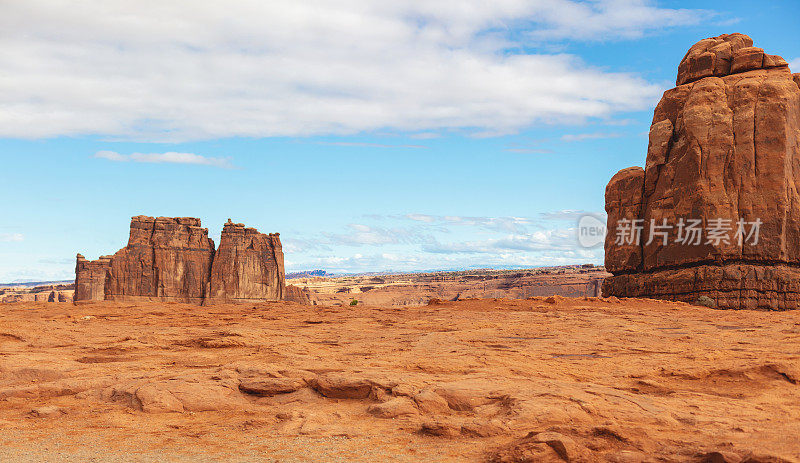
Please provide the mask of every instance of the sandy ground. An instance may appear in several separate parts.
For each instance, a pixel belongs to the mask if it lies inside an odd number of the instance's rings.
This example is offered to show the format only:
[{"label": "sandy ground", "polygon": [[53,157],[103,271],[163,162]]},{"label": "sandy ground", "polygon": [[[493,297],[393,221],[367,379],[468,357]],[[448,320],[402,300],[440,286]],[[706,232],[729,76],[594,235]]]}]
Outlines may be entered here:
[{"label": "sandy ground", "polygon": [[133,304],[102,303],[86,305],[21,303],[4,305],[0,314],[0,461],[549,461],[800,461],[800,312],[720,311],[675,303],[642,300],[538,299],[526,300],[469,300],[416,308],[344,307],[310,307],[289,303],[203,307],[178,304]]}]

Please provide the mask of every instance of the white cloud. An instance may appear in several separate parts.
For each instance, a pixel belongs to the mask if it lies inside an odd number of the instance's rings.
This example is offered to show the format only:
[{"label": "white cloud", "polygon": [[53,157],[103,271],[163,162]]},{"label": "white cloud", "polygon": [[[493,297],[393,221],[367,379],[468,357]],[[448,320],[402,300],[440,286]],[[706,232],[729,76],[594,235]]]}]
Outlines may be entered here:
[{"label": "white cloud", "polygon": [[134,153],[126,155],[111,151],[100,151],[95,153],[94,157],[113,161],[122,162],[161,163],[191,164],[202,165],[224,168],[232,168],[229,158],[223,158],[207,157],[191,153],[170,152],[160,153]]},{"label": "white cloud", "polygon": [[[426,214],[386,215],[372,215],[366,218],[383,223],[396,222],[402,226],[382,227],[363,224],[349,224],[343,233],[329,233],[297,240],[288,240],[284,248],[287,253],[287,268],[294,270],[322,268],[332,272],[405,271],[442,269],[477,268],[508,268],[587,263],[603,263],[603,248],[583,248],[578,242],[575,225],[578,217],[587,213],[574,210],[564,210],[539,215],[539,218],[503,217],[440,216]],[[574,222],[553,225],[553,221]]]},{"label": "white cloud", "polygon": [[459,226],[474,227],[489,230],[519,233],[524,233],[527,228],[532,222],[529,218],[521,217],[484,217],[462,216],[437,216],[422,214],[408,214],[401,217],[409,220],[442,226],[450,226],[454,225]]},{"label": "white cloud", "polygon": [[479,259],[473,254],[429,254],[407,254],[399,255],[391,253],[340,255],[336,257],[322,256],[294,261],[287,261],[287,270],[292,271],[316,268],[321,268],[332,273],[351,273],[368,272],[442,270],[485,268],[524,268],[589,263],[601,264],[603,260],[602,250],[592,249],[577,249],[568,251],[543,252],[535,254],[516,252],[498,252],[481,255]]},{"label": "white cloud", "polygon": [[597,139],[617,138],[623,136],[618,133],[613,133],[597,132],[595,133],[569,134],[561,137],[561,140],[567,142],[573,142]]},{"label": "white cloud", "polygon": [[695,24],[709,15],[704,11],[660,8],[646,0],[610,0],[590,2],[567,0],[457,0],[371,1],[367,0],[313,1],[244,1],[221,4],[212,0],[88,2],[8,0],[3,2],[0,28],[0,137],[32,138],[92,134],[144,141],[175,141],[236,136],[251,137],[347,134],[386,129],[418,133],[457,130],[478,134],[507,134],[539,122],[570,122],[648,107],[659,98],[660,88],[630,73],[616,73],[591,67],[569,54],[521,54],[543,40],[570,38],[581,40],[626,39],[666,27]]},{"label": "white cloud", "polygon": [[405,228],[401,227],[390,228],[376,227],[360,224],[349,224],[347,233],[339,234],[323,233],[331,245],[362,246],[362,245],[373,246],[380,246],[392,244],[415,244],[433,241],[429,235]]},{"label": "white cloud", "polygon": [[541,213],[540,217],[545,220],[571,221],[577,224],[578,220],[585,215],[591,215],[602,218],[606,216],[606,212],[593,212],[581,210],[562,210],[560,211],[556,211]]},{"label": "white cloud", "polygon": [[791,71],[796,73],[800,72],[800,58],[797,58],[789,62],[789,67]]},{"label": "white cloud", "polygon": [[592,40],[626,38],[637,38],[643,36],[646,31],[661,28],[697,24],[716,15],[710,11],[686,9],[667,9],[655,7],[655,1],[643,0],[608,0],[604,1],[579,2],[565,1],[539,2],[540,7],[540,22],[544,24],[543,28],[530,33],[532,37],[543,39],[579,39]]},{"label": "white cloud", "polygon": [[578,246],[575,228],[569,229],[558,229],[542,231],[521,235],[511,235],[501,238],[494,238],[485,240],[449,243],[435,243],[423,246],[422,250],[429,253],[460,254],[497,254],[510,251],[529,252],[562,250],[563,251],[575,250]]},{"label": "white cloud", "polygon": [[400,145],[382,144],[374,143],[352,142],[319,142],[318,144],[330,146],[360,147],[373,148],[394,148],[417,149],[426,149],[429,147],[422,145],[416,145],[404,144]]},{"label": "white cloud", "polygon": [[24,235],[20,233],[0,233],[0,242],[19,242],[24,241]]}]

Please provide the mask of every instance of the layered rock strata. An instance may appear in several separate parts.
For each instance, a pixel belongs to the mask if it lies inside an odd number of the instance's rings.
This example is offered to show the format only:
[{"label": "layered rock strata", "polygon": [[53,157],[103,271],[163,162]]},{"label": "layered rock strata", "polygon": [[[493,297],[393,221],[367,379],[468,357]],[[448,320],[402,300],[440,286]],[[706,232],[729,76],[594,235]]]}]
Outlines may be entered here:
[{"label": "layered rock strata", "polygon": [[278,233],[263,234],[252,228],[246,228],[242,223],[234,223],[229,219],[223,228],[219,248],[215,256],[211,270],[211,283],[208,298],[209,302],[249,302],[265,300],[282,300],[284,296],[285,280],[284,261],[281,243]]},{"label": "layered rock strata", "polygon": [[75,290],[73,298],[73,302],[88,301],[100,301],[105,300],[105,291],[107,278],[112,256],[102,256],[97,260],[88,262],[82,254],[77,254],[76,259],[76,272]]},{"label": "layered rock strata", "polygon": [[[608,233],[605,245],[607,270],[615,275],[604,280],[604,296],[649,297],[697,302],[704,295],[721,308],[797,308],[800,297],[800,91],[800,74],[792,75],[786,62],[779,56],[766,54],[745,35],[731,34],[702,40],[693,46],[679,64],[677,86],[665,92],[654,113],[645,168],[633,167],[619,171],[606,187],[606,210],[608,214]],[[693,222],[702,237],[689,239],[687,225]],[[639,239],[628,239],[630,234],[640,233]]]},{"label": "layered rock strata", "polygon": [[208,236],[208,229],[202,228],[199,218],[180,218],[136,216],[131,219],[129,242],[126,247],[118,251],[112,258],[106,291],[106,300],[158,300],[197,303],[203,303],[209,284],[210,270],[214,252],[214,243]]},{"label": "layered rock strata", "polygon": [[127,301],[168,301],[200,304],[218,302],[246,302],[282,299],[285,285],[282,248],[278,234],[260,234],[257,230],[229,222],[224,228],[219,250],[215,251],[214,242],[208,236],[208,231],[197,218],[135,216],[131,221],[128,245],[111,256],[105,256],[96,261],[87,261],[81,254],[77,256],[75,302],[104,300]]}]

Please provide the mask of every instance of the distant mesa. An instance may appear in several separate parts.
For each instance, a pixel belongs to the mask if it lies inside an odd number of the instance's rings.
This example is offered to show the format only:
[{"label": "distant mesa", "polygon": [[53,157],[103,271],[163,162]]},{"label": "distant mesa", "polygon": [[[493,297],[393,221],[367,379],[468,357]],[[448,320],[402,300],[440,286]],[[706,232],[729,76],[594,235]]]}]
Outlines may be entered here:
[{"label": "distant mesa", "polygon": [[327,271],[319,269],[315,270],[312,270],[296,272],[287,273],[286,276],[287,279],[302,278],[318,277],[322,277],[331,276]]},{"label": "distant mesa", "polygon": [[[800,303],[800,90],[800,74],[792,74],[785,60],[753,46],[752,38],[740,33],[704,39],[692,46],[678,67],[677,87],[666,91],[655,109],[649,139],[645,168],[633,167],[619,171],[608,183],[605,194],[608,228],[605,246],[605,266],[614,276],[604,279],[603,296],[645,297],[697,302],[701,300],[721,308],[797,308]],[[700,239],[688,236],[690,220],[703,233]],[[627,239],[640,232],[640,239]]]},{"label": "distant mesa", "polygon": [[131,219],[129,243],[112,256],[103,256],[95,261],[88,261],[81,254],[77,254],[74,302],[109,300],[118,301],[169,301],[202,304],[233,302],[277,301],[284,299],[285,289],[284,259],[279,233],[264,234],[229,219],[223,229],[219,248],[215,250],[214,243],[208,236],[208,229],[202,228],[200,219],[184,217],[161,217],[135,216]]}]

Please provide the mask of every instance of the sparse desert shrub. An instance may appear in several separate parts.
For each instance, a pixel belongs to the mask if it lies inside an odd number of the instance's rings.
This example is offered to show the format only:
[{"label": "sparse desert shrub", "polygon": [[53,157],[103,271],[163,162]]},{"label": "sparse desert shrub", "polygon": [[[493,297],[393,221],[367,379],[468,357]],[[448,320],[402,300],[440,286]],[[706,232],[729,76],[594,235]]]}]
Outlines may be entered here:
[{"label": "sparse desert shrub", "polygon": [[709,297],[704,295],[698,297],[697,301],[697,305],[703,306],[711,308],[716,308],[717,305],[715,301]]},{"label": "sparse desert shrub", "polygon": [[357,306],[358,302],[356,299],[352,299],[354,300],[351,300],[350,305],[351,306]]}]

